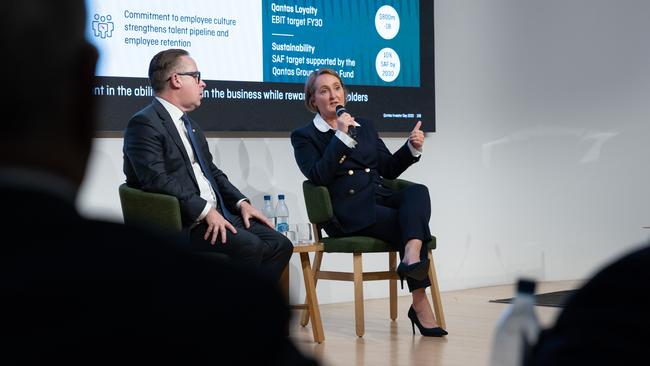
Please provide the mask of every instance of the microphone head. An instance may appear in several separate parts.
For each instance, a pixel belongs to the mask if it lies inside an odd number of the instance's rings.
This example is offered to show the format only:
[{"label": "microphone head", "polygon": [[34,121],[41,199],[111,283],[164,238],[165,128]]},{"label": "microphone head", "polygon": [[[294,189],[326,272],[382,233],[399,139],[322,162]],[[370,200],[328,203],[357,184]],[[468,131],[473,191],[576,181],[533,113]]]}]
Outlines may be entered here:
[{"label": "microphone head", "polygon": [[348,110],[342,105],[337,105],[336,108],[336,114],[339,118],[342,114],[347,113],[349,114]]}]

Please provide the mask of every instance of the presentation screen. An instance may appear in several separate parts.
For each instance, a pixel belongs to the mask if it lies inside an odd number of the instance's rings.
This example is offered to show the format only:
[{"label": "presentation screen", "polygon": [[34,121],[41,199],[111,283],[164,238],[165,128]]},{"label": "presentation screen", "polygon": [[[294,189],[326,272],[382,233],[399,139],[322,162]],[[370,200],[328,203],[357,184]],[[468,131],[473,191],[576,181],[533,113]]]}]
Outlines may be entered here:
[{"label": "presentation screen", "polygon": [[171,48],[184,48],[196,62],[202,78],[206,83],[201,106],[190,114],[206,131],[290,131],[311,121],[314,115],[304,107],[304,83],[310,73],[318,68],[331,68],[339,73],[348,90],[347,109],[355,116],[372,119],[380,131],[408,131],[421,119],[424,131],[435,131],[433,2],[429,0],[301,0],[248,0],[226,1],[204,0],[125,0],[119,1],[87,0],[88,15],[87,38],[99,49],[100,57],[92,93],[99,106],[99,131],[122,131],[133,114],[150,103],[154,95],[147,77],[149,62],[157,52]]}]

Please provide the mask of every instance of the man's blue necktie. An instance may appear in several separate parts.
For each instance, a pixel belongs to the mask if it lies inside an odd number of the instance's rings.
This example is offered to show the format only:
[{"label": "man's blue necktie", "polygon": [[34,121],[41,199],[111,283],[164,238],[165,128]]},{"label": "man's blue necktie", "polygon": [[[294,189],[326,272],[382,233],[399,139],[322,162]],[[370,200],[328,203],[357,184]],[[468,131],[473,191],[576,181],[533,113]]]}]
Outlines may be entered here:
[{"label": "man's blue necktie", "polygon": [[232,215],[226,207],[223,200],[213,176],[211,170],[210,170],[202,157],[193,129],[191,125],[190,120],[186,113],[180,118],[183,122],[187,132],[187,134],[191,143],[196,160],[199,162],[201,169],[206,177],[209,181],[213,188],[218,200],[218,203],[224,217],[228,220],[232,220]]}]

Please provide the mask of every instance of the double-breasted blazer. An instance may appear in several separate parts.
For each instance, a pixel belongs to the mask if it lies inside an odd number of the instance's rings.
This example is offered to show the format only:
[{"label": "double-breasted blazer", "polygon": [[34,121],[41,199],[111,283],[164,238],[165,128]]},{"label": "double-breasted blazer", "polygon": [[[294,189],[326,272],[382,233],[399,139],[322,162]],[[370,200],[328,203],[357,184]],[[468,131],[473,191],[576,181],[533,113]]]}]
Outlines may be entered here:
[{"label": "double-breasted blazer", "polygon": [[332,224],[337,225],[344,232],[354,232],[373,224],[375,219],[376,195],[388,196],[394,193],[382,184],[382,178],[395,179],[411,165],[419,160],[419,157],[414,157],[406,143],[394,153],[390,152],[379,136],[372,121],[358,118],[355,120],[361,125],[356,128],[357,135],[355,139],[358,145],[351,149],[337,137],[333,129],[323,133],[312,123],[293,131],[291,137],[296,162],[306,178],[316,185],[326,186],[330,192],[335,218]]}]

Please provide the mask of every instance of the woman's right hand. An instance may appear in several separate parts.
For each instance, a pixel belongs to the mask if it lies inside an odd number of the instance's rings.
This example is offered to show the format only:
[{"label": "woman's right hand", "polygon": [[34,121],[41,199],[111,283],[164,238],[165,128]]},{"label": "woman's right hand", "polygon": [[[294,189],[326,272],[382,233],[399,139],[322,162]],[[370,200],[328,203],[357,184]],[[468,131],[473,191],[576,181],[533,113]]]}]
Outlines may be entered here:
[{"label": "woman's right hand", "polygon": [[337,130],[339,130],[347,134],[349,129],[351,126],[353,127],[355,123],[355,119],[348,113],[344,113],[342,114],[337,119]]}]

